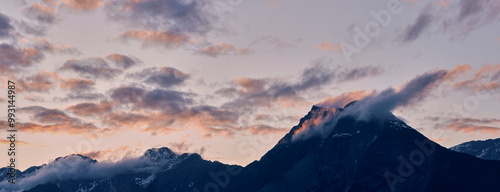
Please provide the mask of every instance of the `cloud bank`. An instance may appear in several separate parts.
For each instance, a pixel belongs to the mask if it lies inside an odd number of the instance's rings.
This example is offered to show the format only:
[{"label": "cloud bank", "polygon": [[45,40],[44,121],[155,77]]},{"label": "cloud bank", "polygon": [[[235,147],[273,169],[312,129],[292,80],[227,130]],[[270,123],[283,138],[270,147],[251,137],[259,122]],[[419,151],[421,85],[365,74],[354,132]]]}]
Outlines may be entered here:
[{"label": "cloud bank", "polygon": [[[327,112],[331,115],[314,117],[303,125],[293,136],[293,140],[309,138],[314,135],[328,135],[335,127],[335,121],[343,117],[349,116],[361,121],[365,121],[373,119],[384,119],[393,116],[392,111],[397,108],[413,105],[415,105],[422,101],[438,86],[447,78],[448,71],[444,70],[439,70],[425,73],[416,77],[405,84],[400,89],[389,88],[382,91],[369,93],[361,91],[344,94],[321,102],[320,105],[326,107],[337,107],[329,109],[327,108],[320,109]],[[340,112],[336,113],[338,105],[346,103],[349,99],[363,97],[363,98],[345,107]],[[328,126],[323,125],[328,124]]]},{"label": "cloud bank", "polygon": [[126,158],[116,162],[99,162],[88,157],[80,155],[71,155],[59,158],[47,164],[41,166],[39,169],[16,180],[16,185],[13,185],[5,181],[0,182],[0,188],[4,190],[14,191],[21,190],[28,190],[38,185],[51,182],[54,183],[71,180],[84,179],[96,179],[106,177],[110,177],[121,174],[141,172],[154,173],[167,169],[171,164],[172,166],[182,161],[182,158],[167,148],[155,148],[147,150],[142,156],[134,158]]}]

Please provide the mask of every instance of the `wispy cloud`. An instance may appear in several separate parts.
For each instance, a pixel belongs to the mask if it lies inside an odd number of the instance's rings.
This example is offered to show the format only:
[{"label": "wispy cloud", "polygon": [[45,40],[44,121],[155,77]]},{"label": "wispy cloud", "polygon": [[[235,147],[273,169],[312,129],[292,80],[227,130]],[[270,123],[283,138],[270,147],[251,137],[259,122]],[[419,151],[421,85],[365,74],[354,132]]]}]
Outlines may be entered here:
[{"label": "wispy cloud", "polygon": [[132,158],[126,158],[116,162],[104,161],[106,162],[99,162],[86,156],[78,155],[71,155],[59,158],[42,166],[42,167],[32,174],[16,180],[16,185],[13,185],[5,181],[0,182],[0,187],[3,189],[14,190],[28,190],[40,184],[51,182],[57,182],[80,179],[93,179],[109,177],[125,173],[145,172],[154,173],[163,169],[165,165],[173,165],[183,159],[175,156],[179,156],[167,149],[151,149],[141,156]]},{"label": "wispy cloud", "polygon": [[68,110],[78,115],[83,116],[95,116],[104,114],[112,111],[112,108],[115,103],[107,101],[102,101],[98,103],[79,103],[79,104],[67,107],[67,111]]},{"label": "wispy cloud", "polygon": [[108,16],[114,20],[123,23],[124,25],[139,29],[158,31],[158,34],[178,34],[183,35],[188,33],[205,34],[211,30],[213,23],[217,18],[209,9],[208,5],[210,1],[195,0],[191,1],[163,0],[133,1],[127,1],[111,0],[106,2],[105,8]]},{"label": "wispy cloud", "polygon": [[[293,140],[307,138],[316,135],[322,135],[329,134],[334,126],[322,126],[325,124],[335,122],[335,120],[349,115],[359,121],[364,121],[374,119],[385,119],[393,117],[392,111],[397,108],[411,106],[421,102],[444,81],[447,71],[445,70],[438,70],[425,73],[414,78],[406,83],[400,89],[389,88],[379,92],[373,92],[352,104],[344,107],[342,111],[336,115],[337,108],[320,108],[316,114],[321,114],[325,113],[327,115],[319,115],[310,119],[302,125],[303,126],[294,133]],[[360,97],[367,93],[365,92],[354,93],[342,95],[337,99],[332,99],[332,103],[337,102],[336,106],[342,102],[348,102],[343,98],[347,98],[351,95],[356,96],[361,93]]]},{"label": "wispy cloud", "polygon": [[143,47],[155,46],[159,46],[168,48],[177,47],[187,44],[191,39],[189,35],[173,32],[158,31],[138,30],[130,30],[121,34],[120,37],[123,40],[129,40],[129,39],[141,41]]},{"label": "wispy cloud", "polygon": [[428,72],[418,76],[408,82],[397,90],[393,88],[389,88],[384,90],[379,93],[368,96],[363,99],[358,101],[352,106],[348,108],[344,114],[349,114],[356,115],[357,118],[363,120],[369,119],[374,117],[377,118],[390,116],[392,111],[397,108],[416,104],[424,100],[435,88],[442,83],[447,73],[446,69],[437,71]]},{"label": "wispy cloud", "polygon": [[413,23],[407,27],[405,31],[402,35],[402,40],[405,42],[411,42],[415,40],[421,36],[430,26],[432,21],[433,21],[433,16],[429,13],[430,12],[426,9],[421,12]]},{"label": "wispy cloud", "polygon": [[33,46],[34,48],[35,49],[44,52],[54,53],[65,54],[71,54],[76,55],[80,54],[80,51],[77,49],[68,44],[62,44],[58,46],[53,43],[47,39],[41,38],[35,38],[34,41],[35,42]]},{"label": "wispy cloud", "polygon": [[[40,106],[30,106],[28,107],[24,107],[19,109],[20,112],[30,114],[30,122],[26,123],[21,121],[16,123],[16,128],[21,131],[29,132],[34,133],[41,133],[41,132],[57,134],[70,134],[74,135],[81,134],[93,134],[104,131],[92,123],[88,123],[76,117],[73,117],[58,109],[53,109],[47,108]],[[0,121],[0,125],[3,127],[8,127],[8,121]]]},{"label": "wispy cloud", "polygon": [[[74,54],[79,54],[79,51],[67,44],[63,44],[58,46],[53,43],[47,39],[35,37],[27,39],[21,38],[18,43],[11,44],[7,43],[0,43],[0,73],[4,73],[21,72],[26,71],[30,67],[31,67],[35,64],[40,63],[44,58],[46,53]],[[0,26],[1,24],[1,16],[0,18]],[[0,30],[0,38],[2,33]]]},{"label": "wispy cloud", "polygon": [[337,52],[341,50],[340,47],[340,45],[336,43],[335,44],[333,43],[322,43],[318,45],[317,44],[316,49],[326,51],[333,52]]},{"label": "wispy cloud", "polygon": [[77,119],[69,116],[64,112],[60,110],[56,109],[50,109],[39,106],[32,106],[28,107],[24,107],[19,109],[20,111],[30,113],[34,115],[30,117],[32,120],[43,123],[70,123],[80,121]]},{"label": "wispy cloud", "polygon": [[52,88],[56,86],[62,79],[60,76],[52,72],[42,71],[32,76],[25,77],[17,80],[17,84],[19,84],[18,89],[19,91],[34,92],[43,92],[41,93],[47,92]]},{"label": "wispy cloud", "polygon": [[89,58],[81,60],[71,59],[66,61],[63,66],[58,69],[65,71],[72,71],[84,77],[91,78],[98,78],[111,79],[124,71],[116,68],[112,68],[106,61],[105,59],[98,57],[93,58]]},{"label": "wispy cloud", "polygon": [[216,93],[229,98],[237,97],[223,105],[223,107],[237,110],[248,111],[252,111],[257,108],[262,107],[271,107],[273,103],[281,103],[282,107],[287,106],[291,107],[303,104],[309,104],[300,94],[304,92],[315,89],[317,90],[324,85],[346,82],[377,75],[381,73],[381,69],[374,67],[366,67],[344,68],[340,67],[336,68],[327,67],[321,64],[317,64],[303,70],[297,82],[288,82],[276,79],[265,79],[238,78],[233,80],[236,86],[220,89]]},{"label": "wispy cloud", "polygon": [[319,107],[328,108],[330,109],[341,108],[353,101],[361,100],[366,97],[369,96],[373,95],[377,92],[374,91],[370,92],[362,90],[358,90],[358,91],[347,92],[335,97],[331,97],[331,96],[326,99],[321,101],[315,105]]},{"label": "wispy cloud", "polygon": [[[249,46],[253,46],[259,44],[268,44],[272,45],[277,48],[291,48],[295,47],[294,43],[288,42],[278,37],[268,36],[264,36],[258,38],[249,44]],[[298,41],[297,39],[296,41]]]},{"label": "wispy cloud", "polygon": [[36,63],[40,62],[44,58],[43,54],[39,51],[35,49],[31,48],[18,48],[6,43],[2,43],[0,46],[0,69],[1,73],[10,73],[17,70],[23,70],[23,69],[31,66]]},{"label": "wispy cloud", "polygon": [[32,4],[30,7],[26,8],[22,11],[25,16],[38,22],[48,24],[52,24],[58,21],[59,20],[58,13],[55,8],[38,4]]},{"label": "wispy cloud", "polygon": [[60,85],[61,88],[68,90],[77,91],[82,90],[91,90],[95,84],[95,82],[91,80],[85,79],[70,78],[70,79],[64,79]]},{"label": "wispy cloud", "polygon": [[158,68],[159,67],[146,68],[141,71],[133,73],[127,74],[127,77],[133,78],[141,81],[147,84],[158,86],[163,88],[167,88],[183,84],[190,76],[190,75],[174,68],[165,66],[164,67]]},{"label": "wispy cloud", "polygon": [[104,5],[103,1],[101,0],[62,0],[62,5],[69,8],[73,10],[84,11],[91,11],[95,10],[100,7]]},{"label": "wispy cloud", "polygon": [[242,55],[250,53],[251,51],[250,49],[242,47],[236,47],[231,44],[225,43],[221,43],[219,44],[215,44],[204,47],[197,52],[197,53],[208,56],[213,57],[218,57],[224,55]]},{"label": "wispy cloud", "polygon": [[119,87],[112,90],[111,91],[110,97],[114,100],[118,102],[123,104],[130,103],[136,103],[140,102],[143,96],[146,92],[146,90],[142,88],[132,87]]},{"label": "wispy cloud", "polygon": [[0,14],[0,38],[3,38],[10,37],[12,34],[13,36],[14,28],[11,24],[11,21],[9,17],[1,13]]},{"label": "wispy cloud", "polygon": [[495,65],[485,65],[476,72],[473,77],[469,78],[466,77],[454,82],[453,87],[457,89],[462,89],[472,91],[492,91],[500,89],[500,63]]},{"label": "wispy cloud", "polygon": [[115,64],[117,66],[123,69],[127,69],[131,67],[140,63],[142,62],[138,59],[132,56],[127,56],[114,53],[116,54],[111,54],[106,57],[109,60],[113,61]]},{"label": "wispy cloud", "polygon": [[438,128],[449,129],[466,133],[473,133],[478,132],[476,133],[492,134],[496,134],[496,135],[500,134],[500,128],[498,125],[500,124],[500,120],[498,119],[485,119],[465,118],[449,118],[451,119],[447,119],[442,123],[438,124],[436,127]]}]

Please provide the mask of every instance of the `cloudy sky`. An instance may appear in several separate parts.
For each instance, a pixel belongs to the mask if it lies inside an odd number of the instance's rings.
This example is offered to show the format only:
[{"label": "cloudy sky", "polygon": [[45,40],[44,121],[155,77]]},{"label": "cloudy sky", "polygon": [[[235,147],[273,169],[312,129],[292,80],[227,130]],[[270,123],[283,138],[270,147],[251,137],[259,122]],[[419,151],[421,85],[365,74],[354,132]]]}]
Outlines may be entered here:
[{"label": "cloudy sky", "polygon": [[[2,129],[1,150],[7,152],[7,91],[6,86],[8,79],[16,82],[16,111],[18,167],[23,170],[33,165],[41,165],[60,156],[80,153],[102,161],[112,161],[139,156],[149,148],[166,146],[177,152],[197,152],[207,159],[244,165],[259,158],[268,150],[316,104],[325,107],[341,107],[351,101],[369,97],[380,108],[392,112],[425,135],[444,146],[449,147],[466,141],[500,137],[500,95],[500,2],[492,0],[393,0],[377,1],[219,0],[59,0],[24,1],[2,0],[0,11],[0,69],[2,85],[0,99]],[[8,155],[0,155],[0,162],[8,162]]]}]

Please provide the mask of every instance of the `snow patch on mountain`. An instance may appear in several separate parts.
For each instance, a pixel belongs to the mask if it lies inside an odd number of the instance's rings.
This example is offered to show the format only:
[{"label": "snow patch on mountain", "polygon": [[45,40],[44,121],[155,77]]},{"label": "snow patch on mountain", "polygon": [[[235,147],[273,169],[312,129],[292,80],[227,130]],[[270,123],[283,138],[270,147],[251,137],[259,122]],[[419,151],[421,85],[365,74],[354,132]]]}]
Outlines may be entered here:
[{"label": "snow patch on mountain", "polygon": [[500,138],[498,139],[492,139],[481,141],[472,141],[460,144],[451,148],[449,149],[457,152],[466,153],[475,156],[479,158],[491,160],[500,160]]},{"label": "snow patch on mountain", "polygon": [[102,181],[97,182],[99,181],[94,181],[89,184],[92,185],[88,188],[83,186],[79,186],[81,187],[75,192],[90,192],[103,181],[101,180]]},{"label": "snow patch on mountain", "polygon": [[352,136],[356,134],[358,134],[361,132],[359,131],[355,132],[357,133],[341,133],[333,135],[332,138],[343,137],[347,137]]},{"label": "snow patch on mountain", "polygon": [[135,178],[135,182],[136,184],[141,186],[141,187],[145,188],[157,177],[155,176],[157,175],[153,174],[148,177],[143,179],[141,178]]},{"label": "snow patch on mountain", "polygon": [[[89,157],[78,155],[71,155],[57,158],[57,159],[47,164],[42,166],[38,169],[24,177],[18,179],[16,183],[18,185],[13,185],[5,181],[0,181],[0,189],[6,189],[7,191],[20,190],[28,190],[38,185],[51,182],[54,183],[59,183],[68,180],[91,179],[108,178],[125,173],[137,173],[141,172],[154,174],[154,173],[170,169],[174,167],[184,159],[167,148],[156,148],[147,150],[141,157],[123,159],[123,160],[115,162],[99,162]],[[93,183],[92,186],[81,188],[81,191],[89,191],[95,187]],[[150,180],[146,180],[142,183],[146,183]],[[154,177],[149,178],[154,180]]]}]

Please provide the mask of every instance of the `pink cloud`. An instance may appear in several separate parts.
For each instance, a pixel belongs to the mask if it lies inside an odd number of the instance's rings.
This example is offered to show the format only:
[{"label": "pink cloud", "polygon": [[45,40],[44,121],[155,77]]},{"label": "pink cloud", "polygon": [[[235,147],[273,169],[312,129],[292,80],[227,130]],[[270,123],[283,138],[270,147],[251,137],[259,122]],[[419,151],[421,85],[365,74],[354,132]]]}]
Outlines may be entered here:
[{"label": "pink cloud", "polygon": [[186,44],[190,41],[190,37],[187,35],[177,33],[160,31],[137,30],[130,30],[121,34],[121,38],[125,40],[130,39],[138,40],[142,42],[143,47],[147,47],[153,45],[168,47],[174,47]]},{"label": "pink cloud", "polygon": [[218,44],[214,44],[209,46],[207,46],[198,51],[200,54],[209,56],[214,57],[216,57],[224,55],[242,55],[247,54],[251,52],[250,49],[242,47],[236,47],[233,45],[226,43],[222,43]]},{"label": "pink cloud", "polygon": [[316,46],[316,49],[325,51],[336,52],[340,51],[340,45],[336,43],[335,44],[329,43],[323,43],[321,44]]},{"label": "pink cloud", "polygon": [[91,11],[95,10],[103,5],[103,1],[101,0],[62,0],[62,2],[65,6],[70,8],[70,9],[82,11]]}]

